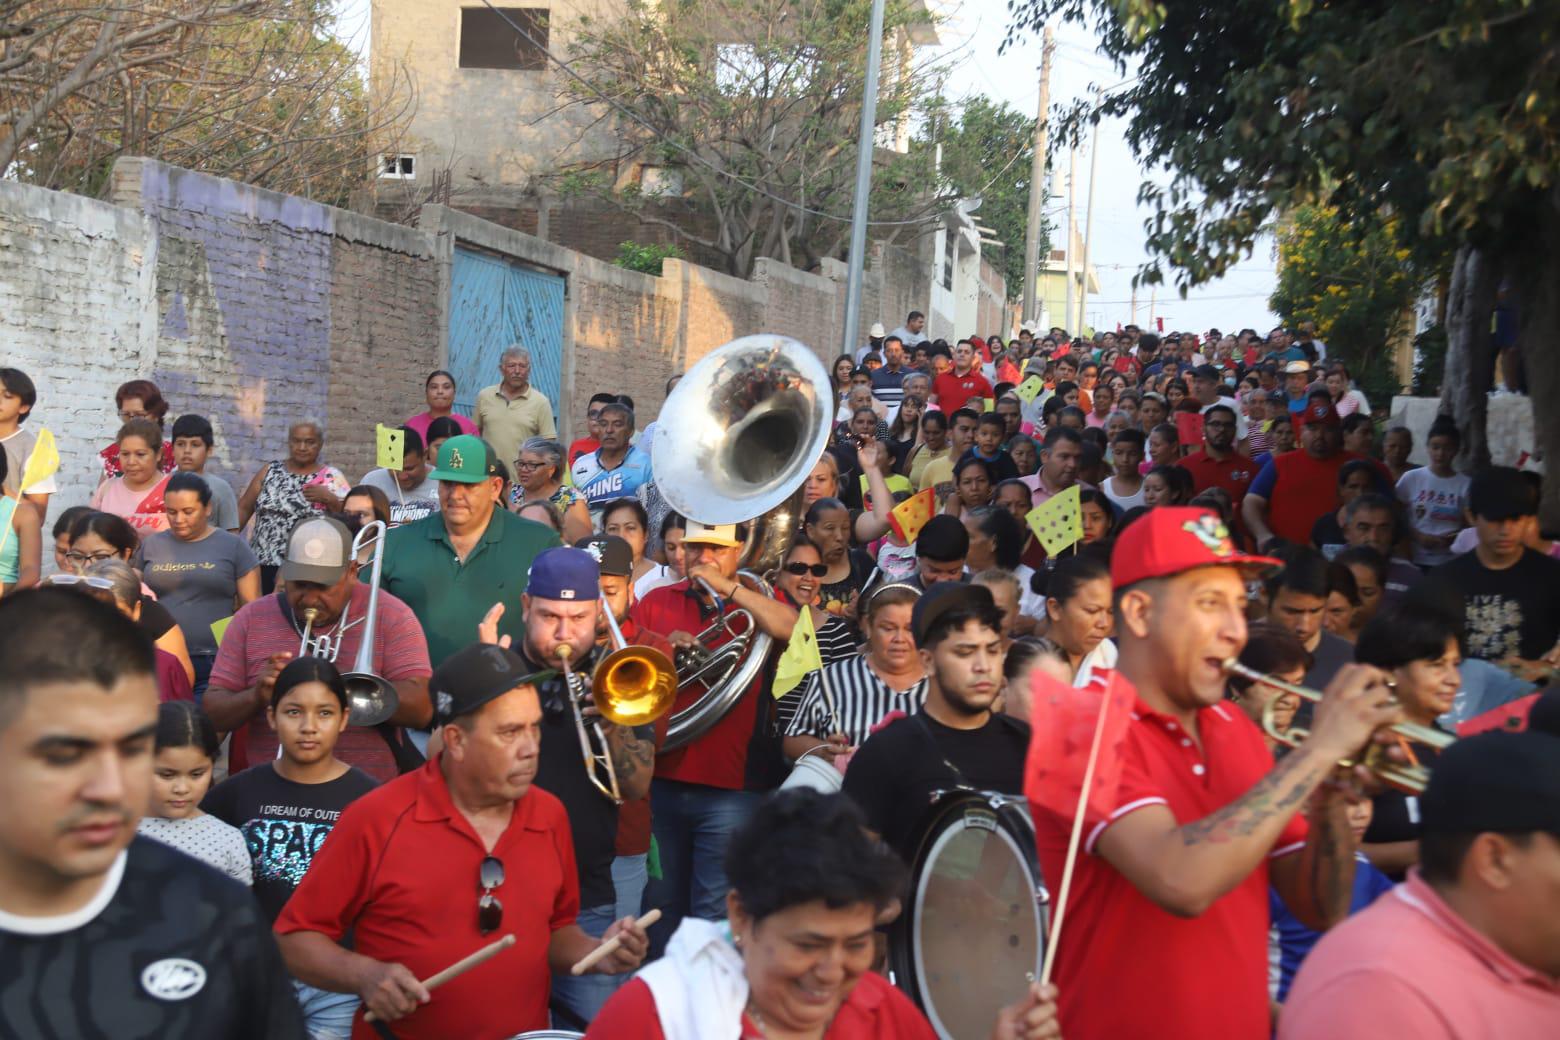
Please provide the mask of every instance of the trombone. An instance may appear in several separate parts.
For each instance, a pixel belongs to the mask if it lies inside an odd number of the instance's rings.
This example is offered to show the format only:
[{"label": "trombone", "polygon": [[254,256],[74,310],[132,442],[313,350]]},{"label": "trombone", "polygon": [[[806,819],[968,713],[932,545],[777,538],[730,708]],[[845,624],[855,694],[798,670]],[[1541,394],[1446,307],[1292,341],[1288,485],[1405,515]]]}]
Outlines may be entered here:
[{"label": "trombone", "polygon": [[595,666],[588,680],[568,666],[573,650],[567,643],[557,648],[588,778],[599,791],[618,805],[624,803],[604,731],[598,721],[587,726],[581,706],[588,699],[602,717],[617,725],[630,727],[649,724],[670,710],[677,693],[677,674],[671,660],[654,647],[627,644],[604,596],[599,599],[615,649]]},{"label": "trombone", "polygon": [[[1382,746],[1371,743],[1358,763],[1352,759],[1340,760],[1339,765],[1348,768],[1361,763],[1386,785],[1411,794],[1422,793],[1428,782],[1430,771],[1427,765],[1416,760],[1405,763],[1398,762],[1387,756]],[[1231,657],[1221,665],[1226,674],[1238,676],[1314,703],[1320,703],[1324,696],[1316,690],[1282,680],[1244,665]],[[1454,742],[1456,737],[1432,728],[1409,722],[1399,722],[1386,728],[1400,738],[1442,750]],[[1279,698],[1274,697],[1264,704],[1261,727],[1271,738],[1292,748],[1299,747],[1309,734],[1308,729],[1291,726],[1286,730],[1280,730],[1274,722],[1274,714]]]},{"label": "trombone", "polygon": [[348,621],[345,611],[333,634],[312,634],[313,626],[319,611],[311,606],[301,613],[304,623],[298,656],[313,656],[335,663],[340,653],[345,633],[355,625],[362,625],[360,645],[351,671],[343,675],[349,702],[348,724],[364,727],[372,727],[388,721],[399,707],[398,695],[393,685],[374,671],[373,653],[377,624],[382,565],[386,546],[386,524],[381,521],[373,521],[363,526],[354,539],[350,551],[350,559],[356,562],[371,545],[373,552],[369,596],[363,617]]}]

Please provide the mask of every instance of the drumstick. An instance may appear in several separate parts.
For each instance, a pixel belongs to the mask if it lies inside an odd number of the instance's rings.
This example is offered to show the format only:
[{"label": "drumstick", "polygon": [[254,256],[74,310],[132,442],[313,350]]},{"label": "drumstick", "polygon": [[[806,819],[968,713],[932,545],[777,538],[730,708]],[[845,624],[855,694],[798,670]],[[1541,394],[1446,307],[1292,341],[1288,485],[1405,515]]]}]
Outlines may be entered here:
[{"label": "drumstick", "polygon": [[[622,932],[612,938],[607,940],[572,966],[570,973],[574,976],[580,976],[598,963],[618,950],[622,944]],[[636,926],[642,929],[647,928],[657,922],[662,916],[660,909],[656,908],[649,911],[635,922]]]},{"label": "drumstick", "polygon": [[[517,942],[514,934],[510,934],[478,950],[422,981],[422,985],[430,991],[488,960]],[[378,1018],[371,1010],[365,1014],[365,1022],[375,1022]]]},{"label": "drumstick", "polygon": [[1043,986],[1049,981],[1066,912],[1069,892],[1094,772],[1102,741],[1110,698],[1108,694],[1102,698],[1094,735],[1086,765],[1063,870],[1054,919],[1047,941],[1045,954],[1038,982]]}]

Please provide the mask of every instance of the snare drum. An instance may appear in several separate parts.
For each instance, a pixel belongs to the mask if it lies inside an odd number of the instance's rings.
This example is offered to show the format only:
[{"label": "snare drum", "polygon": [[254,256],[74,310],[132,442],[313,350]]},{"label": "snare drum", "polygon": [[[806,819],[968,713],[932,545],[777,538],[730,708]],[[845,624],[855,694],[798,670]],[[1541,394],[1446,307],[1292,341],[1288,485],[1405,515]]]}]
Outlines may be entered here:
[{"label": "snare drum", "polygon": [[1027,805],[1021,797],[969,790],[937,792],[912,846],[906,850],[911,872],[909,892],[890,934],[889,961],[893,980],[921,1007],[940,1039],[961,1040],[989,1035],[999,1009],[1022,998],[1041,970],[1049,918],[1049,896],[1042,883],[1035,853],[1035,834]]},{"label": "snare drum", "polygon": [[781,785],[779,789],[808,788],[824,794],[838,793],[842,788],[843,775],[828,758],[823,756],[817,747],[809,750],[796,760],[792,771]]},{"label": "snare drum", "polygon": [[584,1034],[575,1031],[547,1029],[547,1030],[531,1031],[519,1034],[509,1038],[509,1040],[583,1040]]}]

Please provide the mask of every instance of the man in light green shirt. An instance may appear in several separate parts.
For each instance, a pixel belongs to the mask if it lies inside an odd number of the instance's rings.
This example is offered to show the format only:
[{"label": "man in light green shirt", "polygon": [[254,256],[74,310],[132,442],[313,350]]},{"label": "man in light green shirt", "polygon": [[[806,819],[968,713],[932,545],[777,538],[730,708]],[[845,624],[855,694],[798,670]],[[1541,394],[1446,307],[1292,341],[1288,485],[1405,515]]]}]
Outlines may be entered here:
[{"label": "man in light green shirt", "polygon": [[473,418],[483,438],[493,447],[511,477],[520,446],[528,438],[538,436],[557,437],[551,402],[540,390],[530,385],[531,357],[527,349],[517,343],[505,349],[500,358],[501,383],[480,390],[476,400]]}]

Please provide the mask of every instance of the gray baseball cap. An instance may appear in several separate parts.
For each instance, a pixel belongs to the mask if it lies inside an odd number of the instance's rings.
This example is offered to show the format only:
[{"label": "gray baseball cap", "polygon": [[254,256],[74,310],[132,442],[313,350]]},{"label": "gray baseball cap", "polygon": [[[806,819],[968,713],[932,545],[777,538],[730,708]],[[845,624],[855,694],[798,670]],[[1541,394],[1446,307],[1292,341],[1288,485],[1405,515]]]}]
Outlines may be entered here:
[{"label": "gray baseball cap", "polygon": [[337,585],[350,567],[353,536],[344,523],[329,517],[310,517],[297,522],[289,535],[285,554],[278,575],[282,581],[312,583],[327,586]]}]

